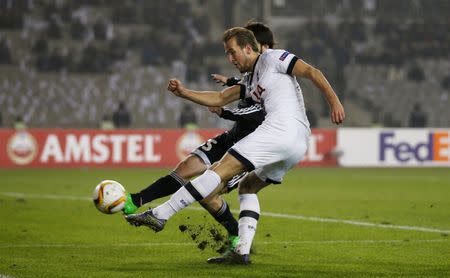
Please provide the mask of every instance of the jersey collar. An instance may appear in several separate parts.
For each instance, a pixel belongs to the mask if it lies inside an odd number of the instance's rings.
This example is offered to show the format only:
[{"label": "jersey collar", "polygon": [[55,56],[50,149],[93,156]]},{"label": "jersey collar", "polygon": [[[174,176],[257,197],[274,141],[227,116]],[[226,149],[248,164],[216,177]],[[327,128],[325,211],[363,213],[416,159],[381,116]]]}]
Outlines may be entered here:
[{"label": "jersey collar", "polygon": [[254,75],[256,65],[259,60],[259,58],[261,54],[260,53],[257,57],[257,59],[256,59],[254,64],[252,70],[250,78],[250,82],[252,82],[253,78],[253,73]]}]

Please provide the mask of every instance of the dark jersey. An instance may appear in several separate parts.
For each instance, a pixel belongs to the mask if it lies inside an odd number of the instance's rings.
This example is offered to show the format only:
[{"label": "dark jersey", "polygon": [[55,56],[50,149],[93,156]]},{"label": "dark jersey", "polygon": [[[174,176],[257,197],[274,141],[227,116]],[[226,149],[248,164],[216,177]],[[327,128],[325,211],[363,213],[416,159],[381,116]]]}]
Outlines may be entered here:
[{"label": "dark jersey", "polygon": [[244,99],[239,102],[237,109],[228,109],[224,108],[220,116],[225,119],[235,121],[235,123],[231,129],[215,137],[208,140],[192,152],[201,158],[208,166],[217,161],[237,142],[255,130],[262,122],[264,120],[265,114],[260,105],[255,103],[250,99]]},{"label": "dark jersey", "polygon": [[224,108],[220,116],[222,118],[230,120],[235,121],[235,123],[228,133],[234,143],[238,141],[252,132],[261,124],[265,117],[265,113],[262,108],[260,104],[255,103],[251,98],[246,98],[248,99],[243,99],[238,103],[238,107],[234,109],[230,109]]},{"label": "dark jersey", "polygon": [[[241,99],[238,104],[237,108],[233,109],[223,108],[222,112],[220,116],[222,118],[235,121],[235,123],[231,129],[215,137],[210,139],[193,151],[192,153],[198,156],[209,166],[220,159],[228,150],[231,147],[237,142],[252,132],[261,124],[265,117],[265,113],[260,104],[255,103],[251,98],[246,99]],[[226,84],[231,86],[240,84],[238,79],[234,78],[233,84]],[[248,74],[244,75],[244,80],[247,78]]]},{"label": "dark jersey", "polygon": [[[230,120],[235,121],[235,123],[231,130],[227,132],[234,142],[234,143],[238,141],[252,132],[261,124],[265,117],[265,113],[261,105],[255,102],[250,98],[241,98],[236,109],[229,110],[231,109],[224,108],[220,117]],[[245,94],[245,85],[250,77],[251,77],[251,73],[244,73],[242,80],[235,77],[231,77],[227,79],[225,85],[229,86],[240,85],[241,87],[241,95]]]}]

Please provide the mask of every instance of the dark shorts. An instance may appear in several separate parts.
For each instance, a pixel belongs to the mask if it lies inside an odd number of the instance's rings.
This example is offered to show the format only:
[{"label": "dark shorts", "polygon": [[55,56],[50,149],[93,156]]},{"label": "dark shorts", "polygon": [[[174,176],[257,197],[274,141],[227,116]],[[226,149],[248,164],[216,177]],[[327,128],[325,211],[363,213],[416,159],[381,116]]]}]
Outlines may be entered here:
[{"label": "dark shorts", "polygon": [[228,149],[234,145],[233,140],[229,137],[227,132],[226,132],[208,140],[191,153],[194,154],[201,158],[208,167],[212,165],[214,162],[219,161],[228,150]]}]

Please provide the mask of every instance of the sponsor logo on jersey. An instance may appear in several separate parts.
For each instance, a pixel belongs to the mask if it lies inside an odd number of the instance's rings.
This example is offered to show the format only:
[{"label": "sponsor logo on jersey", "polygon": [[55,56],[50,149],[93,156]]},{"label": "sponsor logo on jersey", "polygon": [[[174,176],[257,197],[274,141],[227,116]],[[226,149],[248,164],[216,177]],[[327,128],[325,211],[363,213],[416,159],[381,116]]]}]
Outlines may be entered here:
[{"label": "sponsor logo on jersey", "polygon": [[284,61],[286,58],[290,53],[286,51],[280,56],[279,60]]},{"label": "sponsor logo on jersey", "polygon": [[7,152],[9,157],[12,162],[18,165],[26,165],[32,162],[35,158],[37,154],[37,149],[38,149],[36,141],[34,137],[29,133],[25,131],[19,131],[12,135],[8,142],[7,147]]}]

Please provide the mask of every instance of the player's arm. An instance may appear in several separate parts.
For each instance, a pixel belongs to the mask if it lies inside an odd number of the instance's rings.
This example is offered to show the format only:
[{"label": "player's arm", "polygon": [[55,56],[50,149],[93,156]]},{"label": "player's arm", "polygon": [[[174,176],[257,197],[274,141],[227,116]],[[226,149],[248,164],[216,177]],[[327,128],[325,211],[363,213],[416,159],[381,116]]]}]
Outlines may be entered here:
[{"label": "player's arm", "polygon": [[[232,110],[226,108],[218,107],[208,107],[209,111],[216,114],[220,117],[227,120],[236,121],[239,119],[239,116],[235,114]],[[211,74],[211,76],[216,83],[222,84],[222,86],[226,86],[230,87],[236,85],[238,85],[240,81],[241,80],[235,77],[228,77],[218,74]]]},{"label": "player's arm", "polygon": [[295,64],[292,70],[292,74],[298,77],[306,78],[312,81],[315,85],[324,95],[330,107],[331,113],[331,121],[336,124],[341,124],[345,118],[345,114],[344,109],[338,97],[325,77],[320,70],[317,69],[300,59],[295,61]]},{"label": "player's arm", "polygon": [[225,76],[217,74],[211,74],[212,78],[218,83],[222,84],[222,86],[226,86],[230,87],[236,85],[240,82],[240,79],[235,77],[231,77],[229,78]]},{"label": "player's arm", "polygon": [[219,117],[227,120],[236,121],[239,119],[239,116],[234,114],[232,110],[226,108],[218,107],[208,107],[209,111],[219,116]]},{"label": "player's arm", "polygon": [[225,105],[237,100],[240,98],[242,90],[242,86],[237,85],[235,86],[229,87],[219,92],[215,91],[198,91],[192,90],[185,88],[179,80],[175,79],[170,79],[168,86],[168,90],[175,94],[175,95],[189,100],[195,103],[206,106],[216,106],[216,107]]},{"label": "player's arm", "polygon": [[220,116],[225,119],[226,119],[234,121],[257,122],[261,122],[264,120],[265,114],[263,111],[263,109],[260,104],[253,103],[255,104],[250,105],[240,108],[231,109],[223,108]]},{"label": "player's arm", "polygon": [[235,121],[258,122],[263,122],[265,114],[262,111],[262,107],[256,103],[255,105],[244,108],[231,109],[219,107],[208,107],[209,111],[216,114],[220,117],[227,120]]},{"label": "player's arm", "polygon": [[222,108],[222,113],[220,115],[221,118],[233,121],[237,121],[239,118],[239,116],[235,114],[232,110],[224,108]]}]

